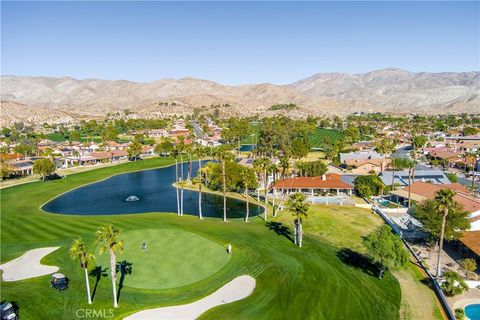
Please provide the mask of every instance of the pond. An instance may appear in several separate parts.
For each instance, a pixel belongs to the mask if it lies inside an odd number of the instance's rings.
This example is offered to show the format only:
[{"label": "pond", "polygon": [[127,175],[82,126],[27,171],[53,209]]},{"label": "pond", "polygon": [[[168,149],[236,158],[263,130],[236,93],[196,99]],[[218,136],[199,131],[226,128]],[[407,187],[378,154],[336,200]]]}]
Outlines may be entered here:
[{"label": "pond", "polygon": [[[43,206],[43,210],[52,213],[76,215],[102,215],[125,214],[155,212],[177,212],[177,202],[176,191],[172,184],[175,180],[175,165],[169,167],[132,172],[114,176],[105,180],[90,184],[70,191],[52,200]],[[202,215],[208,217],[223,217],[223,197],[215,194],[202,193]],[[197,191],[184,190],[184,214],[198,215],[198,195]],[[239,218],[244,216],[246,205],[242,200],[227,198],[227,218]],[[250,215],[258,215],[263,212],[263,207],[250,203]],[[192,166],[192,176],[195,176],[198,169],[198,164],[195,160]],[[184,162],[183,167],[185,179],[187,176],[188,164]],[[138,197],[138,201],[125,201],[130,196]],[[182,165],[179,165],[180,173]]]}]

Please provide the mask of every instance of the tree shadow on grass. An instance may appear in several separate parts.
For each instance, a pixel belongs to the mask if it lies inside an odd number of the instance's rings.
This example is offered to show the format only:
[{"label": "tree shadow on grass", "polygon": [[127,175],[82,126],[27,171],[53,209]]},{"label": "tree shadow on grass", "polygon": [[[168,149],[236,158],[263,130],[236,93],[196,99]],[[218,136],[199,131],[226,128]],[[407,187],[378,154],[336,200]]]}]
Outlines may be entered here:
[{"label": "tree shadow on grass", "polygon": [[339,257],[342,262],[352,267],[360,269],[366,273],[373,276],[378,277],[381,273],[381,269],[378,265],[374,263],[366,256],[347,248],[343,248],[337,252],[337,257]]},{"label": "tree shadow on grass", "polygon": [[283,236],[289,240],[293,243],[294,241],[292,237],[291,238],[291,233],[290,229],[286,226],[279,222],[270,221],[266,223],[266,226],[270,229],[268,230],[272,230],[278,235],[279,235]]},{"label": "tree shadow on grass", "polygon": [[120,275],[119,286],[117,296],[117,301],[120,301],[121,290],[123,289],[123,285],[125,278],[126,275],[131,275],[133,271],[133,263],[132,263],[125,260],[124,261],[118,262],[116,268],[116,273],[120,272],[121,276]]},{"label": "tree shadow on grass", "polygon": [[108,275],[107,271],[108,269],[109,268],[104,268],[103,270],[102,266],[98,266],[92,270],[91,271],[89,275],[96,278],[96,280],[93,292],[92,291],[92,296],[91,298],[93,302],[95,296],[98,284],[102,277],[107,277]]}]

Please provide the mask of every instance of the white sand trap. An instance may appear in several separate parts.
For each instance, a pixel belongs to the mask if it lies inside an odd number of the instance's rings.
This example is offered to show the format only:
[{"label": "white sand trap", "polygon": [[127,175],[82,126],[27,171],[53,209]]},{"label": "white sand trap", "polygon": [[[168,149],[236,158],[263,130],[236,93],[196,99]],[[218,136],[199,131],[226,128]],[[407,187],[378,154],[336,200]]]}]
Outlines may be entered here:
[{"label": "white sand trap", "polygon": [[54,273],[60,269],[56,266],[48,266],[40,264],[41,259],[52,252],[58,249],[60,247],[46,247],[30,250],[28,251],[20,257],[3,264],[0,267],[3,272],[2,277],[4,281],[15,281],[27,279]]},{"label": "white sand trap", "polygon": [[242,275],[232,280],[210,295],[195,302],[189,304],[151,309],[138,312],[123,319],[126,320],[192,320],[197,318],[205,312],[210,309],[220,305],[225,304],[244,299],[245,298],[252,294],[255,288],[255,280],[253,277],[246,275]]}]

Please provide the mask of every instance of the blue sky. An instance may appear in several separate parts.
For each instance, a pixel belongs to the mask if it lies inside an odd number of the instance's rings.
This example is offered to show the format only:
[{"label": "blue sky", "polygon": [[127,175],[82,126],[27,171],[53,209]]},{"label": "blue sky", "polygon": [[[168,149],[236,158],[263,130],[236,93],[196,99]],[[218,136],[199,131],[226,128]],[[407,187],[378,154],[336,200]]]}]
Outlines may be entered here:
[{"label": "blue sky", "polygon": [[480,2],[228,2],[1,2],[1,51],[2,74],[45,76],[70,76],[78,78],[124,79],[135,81],[151,81],[163,78],[179,78],[188,76],[232,84],[268,82],[279,84],[289,83],[320,72],[340,72],[357,73],[390,67],[395,67],[415,71],[471,71],[480,69]]}]

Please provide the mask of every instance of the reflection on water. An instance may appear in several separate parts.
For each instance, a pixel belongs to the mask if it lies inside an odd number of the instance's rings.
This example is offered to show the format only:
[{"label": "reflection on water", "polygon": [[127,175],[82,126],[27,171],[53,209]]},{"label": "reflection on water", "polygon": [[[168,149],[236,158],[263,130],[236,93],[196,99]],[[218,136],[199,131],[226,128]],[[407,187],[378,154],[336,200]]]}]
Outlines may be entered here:
[{"label": "reflection on water", "polygon": [[[177,212],[176,192],[172,184],[175,180],[175,165],[171,167],[128,173],[115,176],[103,181],[91,184],[71,191],[62,195],[43,206],[44,210],[53,213],[87,215],[99,215],[156,212]],[[223,196],[202,193],[202,215],[209,217],[223,217]],[[198,215],[198,193],[194,191],[184,190],[184,214]],[[245,201],[227,198],[227,217],[232,218],[243,217],[245,213]],[[254,204],[250,204],[250,215],[259,215],[264,209]],[[124,200],[131,195],[137,196],[141,200],[129,202]],[[198,168],[196,161],[192,165],[192,175],[195,176]],[[187,164],[184,163],[184,176],[187,177]]]}]

